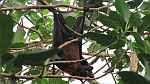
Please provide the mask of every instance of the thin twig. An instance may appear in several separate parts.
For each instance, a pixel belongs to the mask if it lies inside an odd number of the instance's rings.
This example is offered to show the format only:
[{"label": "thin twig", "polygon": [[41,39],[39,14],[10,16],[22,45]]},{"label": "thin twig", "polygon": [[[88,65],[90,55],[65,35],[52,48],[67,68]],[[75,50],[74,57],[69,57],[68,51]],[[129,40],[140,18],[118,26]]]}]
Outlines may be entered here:
[{"label": "thin twig", "polygon": [[[35,6],[25,6],[15,7],[11,7],[1,8],[0,11],[6,11],[10,10],[8,11],[13,10],[24,10],[37,9],[41,9],[54,8],[58,8],[63,7],[75,9],[82,11],[85,9],[83,7],[79,7],[70,5],[37,5]],[[89,8],[89,11],[92,10],[98,11],[99,10],[110,7],[111,6],[101,6],[103,7],[93,8]]]},{"label": "thin twig", "polygon": [[[111,74],[113,79],[115,83],[116,84],[117,84],[117,82],[114,75],[113,74],[111,70],[110,73]],[[113,68],[110,66],[108,61],[106,57],[105,58],[106,63],[110,70],[111,69]],[[106,51],[108,56],[109,56],[108,51],[109,50]]]},{"label": "thin twig", "polygon": [[102,70],[107,64],[104,65],[98,69],[98,70],[93,73],[94,74],[95,74]]},{"label": "thin twig", "polygon": [[72,60],[64,61],[53,61],[48,63],[47,66],[53,64],[66,63],[74,63],[79,62],[93,58],[94,57],[89,57],[85,59],[76,60]]},{"label": "thin twig", "polygon": [[67,41],[58,47],[58,48],[62,48],[74,42],[76,42],[80,40],[80,38],[76,38],[74,39],[73,39],[69,41]]},{"label": "thin twig", "polygon": [[27,76],[15,75],[11,76],[13,75],[5,73],[0,73],[0,78],[9,78],[22,79],[28,79],[29,80],[43,78],[72,78],[82,80],[80,79],[85,80],[93,80],[101,78],[107,75],[109,73],[106,73],[98,77],[93,78],[87,77],[73,76],[69,76],[55,75],[42,75],[44,76],[38,75],[33,75]]}]

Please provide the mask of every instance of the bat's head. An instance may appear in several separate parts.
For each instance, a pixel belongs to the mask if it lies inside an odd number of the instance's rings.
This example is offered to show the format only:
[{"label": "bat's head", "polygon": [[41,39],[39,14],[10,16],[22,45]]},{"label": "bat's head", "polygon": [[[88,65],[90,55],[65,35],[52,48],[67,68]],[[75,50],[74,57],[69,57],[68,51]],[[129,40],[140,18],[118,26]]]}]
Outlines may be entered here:
[{"label": "bat's head", "polygon": [[93,78],[94,76],[92,72],[93,68],[92,66],[88,65],[83,65],[81,64],[79,68],[77,70],[75,74],[75,75],[84,77],[88,77]]},{"label": "bat's head", "polygon": [[[73,76],[77,76],[86,77],[94,78],[94,76],[92,72],[93,68],[93,67],[89,65],[85,65],[81,64],[78,65],[74,63],[75,64],[66,63],[68,64],[59,63],[61,64],[56,64],[58,67],[59,68],[63,71]],[[77,65],[77,66],[76,67],[76,65]]]}]

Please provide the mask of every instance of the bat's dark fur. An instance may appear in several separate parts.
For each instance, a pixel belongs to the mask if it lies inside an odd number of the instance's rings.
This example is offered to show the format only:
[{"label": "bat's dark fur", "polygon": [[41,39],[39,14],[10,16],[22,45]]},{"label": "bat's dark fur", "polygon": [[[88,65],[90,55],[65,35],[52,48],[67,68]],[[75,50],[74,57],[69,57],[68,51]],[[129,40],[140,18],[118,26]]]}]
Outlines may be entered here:
[{"label": "bat's dark fur", "polygon": [[[53,46],[56,48],[60,47],[59,46],[67,41],[71,40],[78,37],[79,36],[74,33],[68,30],[69,29],[65,26],[65,22],[62,14],[58,12],[54,11],[56,10],[52,8],[48,8],[49,11],[53,11],[54,17],[54,30],[53,37],[54,35],[53,42]],[[90,77],[94,77],[92,73],[92,71],[93,67],[89,65],[87,61],[86,60],[84,61],[73,63],[56,64],[58,67],[59,68],[63,71],[71,75],[76,76]],[[63,54],[59,54],[60,57],[64,57],[63,61],[64,60],[76,60],[85,59],[82,56],[82,41],[77,41],[79,42],[75,42],[68,45],[64,47],[63,48],[63,52],[64,52]],[[74,28],[76,32],[82,34],[83,32],[84,16],[79,16],[81,17],[78,17],[75,24],[73,30]],[[40,0],[38,1],[45,5],[49,5],[47,3],[42,0]],[[61,55],[66,55],[64,56]]]},{"label": "bat's dark fur", "polygon": [[[78,37],[79,36],[74,33],[68,30],[68,28],[66,28],[64,19],[61,13],[54,13],[54,35],[53,33],[54,37],[54,43],[53,45],[55,48],[59,47],[59,46],[67,41],[74,39]],[[87,61],[80,61],[82,62],[71,63],[61,64],[57,64],[58,67],[65,72],[69,73],[70,75],[81,76],[89,77],[93,77],[92,73],[92,69],[93,69],[88,63]],[[64,60],[78,60],[83,59],[82,54],[82,41],[76,41],[78,42],[74,42],[64,47],[63,49],[65,57]],[[74,28],[76,32],[82,34],[83,30],[82,27],[83,21],[83,17],[81,16],[77,18]]]}]

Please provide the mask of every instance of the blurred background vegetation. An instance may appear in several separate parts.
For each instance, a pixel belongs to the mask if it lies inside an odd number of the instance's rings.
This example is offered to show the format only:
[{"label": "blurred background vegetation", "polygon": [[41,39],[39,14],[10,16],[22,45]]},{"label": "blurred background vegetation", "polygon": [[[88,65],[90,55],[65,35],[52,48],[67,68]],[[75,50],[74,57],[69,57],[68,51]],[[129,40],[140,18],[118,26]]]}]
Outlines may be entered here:
[{"label": "blurred background vegetation", "polygon": [[[68,28],[72,28],[77,17],[83,15],[83,11],[80,7],[90,7],[89,11],[86,13],[86,17],[84,27],[84,32],[82,36],[84,41],[83,45],[87,43],[91,43],[87,49],[89,51],[86,53],[95,59],[89,62],[92,64],[97,63],[97,60],[106,61],[106,65],[110,67],[103,73],[111,73],[114,78],[115,84],[150,84],[149,79],[150,81],[150,0],[88,0],[43,0],[52,5],[71,5],[77,8],[57,7],[62,13],[65,18],[65,22]],[[68,84],[73,80],[69,79],[64,81],[61,77],[55,78],[51,77],[47,78],[45,76],[53,75],[60,76],[64,76],[63,72],[53,65],[45,65],[48,58],[53,60],[55,54],[60,50],[52,49],[53,31],[53,14],[45,8],[39,9],[41,8],[36,9],[32,8],[26,9],[20,8],[22,7],[37,6],[42,5],[39,0],[0,0],[0,84],[23,84],[30,80],[32,84]],[[44,66],[44,72],[40,78],[38,78],[42,71]],[[112,50],[113,54],[108,53]],[[55,73],[52,72],[55,67]],[[21,77],[26,77],[30,77],[22,79]],[[97,72],[101,70],[98,68]],[[100,84],[99,82],[96,83]]]}]

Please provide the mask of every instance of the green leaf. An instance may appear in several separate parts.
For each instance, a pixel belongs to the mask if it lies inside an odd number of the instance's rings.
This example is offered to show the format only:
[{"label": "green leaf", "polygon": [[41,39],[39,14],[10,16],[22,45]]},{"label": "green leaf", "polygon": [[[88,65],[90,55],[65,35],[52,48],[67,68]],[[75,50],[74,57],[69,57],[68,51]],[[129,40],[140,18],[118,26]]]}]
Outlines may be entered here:
[{"label": "green leaf", "polygon": [[25,46],[25,37],[24,37],[26,32],[25,31],[22,27],[16,27],[18,28],[16,32],[15,31],[13,41],[11,47],[16,48],[26,47]]},{"label": "green leaf", "polygon": [[136,33],[132,34],[134,35],[137,47],[137,48],[134,49],[139,49],[137,50],[143,53],[148,54],[150,52],[148,47],[147,49],[147,46],[150,46],[146,44],[144,40],[143,41],[140,35],[141,34]]},{"label": "green leaf", "polygon": [[144,48],[148,51],[146,53],[150,54],[150,36],[148,36],[148,37],[144,39],[144,40],[146,47]]},{"label": "green leaf", "polygon": [[75,17],[69,16],[65,18],[65,22],[67,26],[67,27],[72,28],[73,28],[73,27],[75,23],[75,19],[76,21]]},{"label": "green leaf", "polygon": [[150,54],[144,53],[145,52],[141,52],[138,54],[141,58],[145,58],[143,59],[149,62],[150,62]]},{"label": "green leaf", "polygon": [[13,55],[12,55],[9,53],[4,53],[1,57],[1,64],[5,64],[9,63],[9,60],[10,62],[12,58],[13,60]]},{"label": "green leaf", "polygon": [[25,3],[29,0],[7,0],[7,5],[13,7],[15,7],[25,5]]},{"label": "green leaf", "polygon": [[111,66],[114,67],[119,70],[122,70],[123,66],[123,63],[121,59],[120,61],[121,57],[120,55],[120,57],[114,56],[111,58]]},{"label": "green leaf", "polygon": [[150,82],[140,75],[134,72],[130,71],[123,71],[118,73],[121,78],[125,84],[150,84]]},{"label": "green leaf", "polygon": [[30,36],[29,34],[30,39],[35,40],[39,37],[37,33],[35,32],[30,32]]},{"label": "green leaf", "polygon": [[126,50],[122,49],[123,48],[119,48],[114,51],[115,55],[113,58],[113,62],[112,60],[113,66],[114,64],[116,68],[120,70],[123,68],[128,68],[129,61],[130,61],[129,57],[126,53]]},{"label": "green leaf", "polygon": [[24,37],[26,32],[25,32],[23,28],[19,28],[14,34],[13,43],[24,43],[25,41]]},{"label": "green leaf", "polygon": [[22,70],[22,66],[15,65],[15,66],[12,64],[6,64],[8,65],[4,65],[6,66],[5,71],[5,73],[8,73],[13,74],[21,71]]},{"label": "green leaf", "polygon": [[21,48],[26,47],[26,44],[24,42],[21,42],[17,43],[13,43],[11,46],[11,48]]},{"label": "green leaf", "polygon": [[124,49],[120,48],[118,50],[117,48],[114,52],[116,56],[122,56],[126,54],[126,51]]},{"label": "green leaf", "polygon": [[44,79],[34,80],[33,79],[32,84],[49,84],[49,80],[45,78],[42,78]]},{"label": "green leaf", "polygon": [[53,5],[57,5],[64,4],[64,0],[53,0],[52,3]]},{"label": "green leaf", "polygon": [[70,0],[64,0],[64,4],[69,4]]},{"label": "green leaf", "polygon": [[28,17],[30,18],[27,18],[31,20],[29,21],[33,21],[31,23],[35,24],[42,18],[37,14],[39,13],[31,11],[29,12],[28,13]]},{"label": "green leaf", "polygon": [[123,29],[125,27],[126,23],[123,17],[115,11],[110,11],[109,13],[109,17],[115,21],[117,22],[115,23],[118,23]]},{"label": "green leaf", "polygon": [[93,42],[92,45],[91,43],[88,49],[87,48],[88,52],[95,53],[103,47],[104,46],[100,46],[102,45],[95,43],[97,42]]},{"label": "green leaf", "polygon": [[118,39],[117,42],[110,47],[112,49],[120,48],[125,46],[126,40],[127,39],[121,38],[123,39]]},{"label": "green leaf", "polygon": [[23,3],[27,2],[29,0],[15,0],[15,1]]},{"label": "green leaf", "polygon": [[33,79],[32,84],[69,84],[69,82],[61,79],[62,78],[52,78],[46,79],[48,78],[44,78],[42,79],[34,80]]},{"label": "green leaf", "polygon": [[99,32],[89,32],[85,34],[86,37],[90,39],[95,41],[103,46],[107,46],[116,41],[117,40],[116,37],[115,37],[111,35],[102,34]]},{"label": "green leaf", "polygon": [[118,84],[126,84],[120,79],[118,79]]},{"label": "green leaf", "polygon": [[125,4],[125,0],[115,0],[115,6],[117,10],[120,14],[123,18],[124,16],[124,20],[127,22],[125,23],[128,23],[130,15],[129,9],[126,3]]},{"label": "green leaf", "polygon": [[104,14],[100,13],[99,14],[97,18],[97,20],[98,20],[103,23],[103,25],[107,26],[108,27],[115,28],[116,26],[120,26],[119,25],[116,21],[112,19],[108,16]]},{"label": "green leaf", "polygon": [[50,84],[69,84],[69,82],[61,79],[62,78],[50,78],[52,79],[48,79],[50,80]]},{"label": "green leaf", "polygon": [[131,13],[130,19],[129,20],[129,24],[133,27],[134,25],[134,29],[136,27],[139,27],[139,29],[142,22],[141,17],[140,19],[141,15],[140,14],[136,12],[137,13]]},{"label": "green leaf", "polygon": [[[149,61],[145,60],[145,76],[144,77],[147,78],[150,81],[150,60]],[[150,56],[150,55],[149,55]],[[150,57],[149,58],[150,58]]]},{"label": "green leaf", "polygon": [[150,14],[145,16],[142,18],[142,24],[140,30],[139,28],[140,33],[144,33],[142,32],[146,31],[150,30],[150,20],[149,22],[150,18]]},{"label": "green leaf", "polygon": [[0,13],[0,54],[4,53],[10,46],[12,42],[13,36],[13,28],[14,22],[9,15],[4,14]]},{"label": "green leaf", "polygon": [[105,14],[99,13],[98,18],[97,16],[97,20],[98,20],[104,24],[106,26],[112,28],[116,28],[120,27],[124,28],[126,23],[125,22],[123,18],[121,17],[123,16],[121,16],[116,12],[111,11],[109,14],[109,16]]},{"label": "green leaf", "polygon": [[146,14],[144,15],[150,14],[150,1],[146,2],[147,1],[143,2],[143,3],[140,7],[142,11],[142,13]]},{"label": "green leaf", "polygon": [[141,37],[138,33],[134,33],[133,35],[134,35],[136,42],[140,45],[142,46],[140,47],[144,47],[145,46]]},{"label": "green leaf", "polygon": [[18,10],[14,11],[11,13],[11,15],[14,21],[15,20],[17,23],[19,21],[21,17],[25,12],[23,11],[16,11]]},{"label": "green leaf", "polygon": [[[14,65],[43,65],[45,61],[49,58],[52,58],[49,60],[58,60],[63,59],[63,51],[61,49],[53,48],[52,49],[44,50],[40,50],[29,52],[29,51],[25,53],[19,53],[12,61]],[[56,54],[59,54],[60,57],[57,57]]]}]

